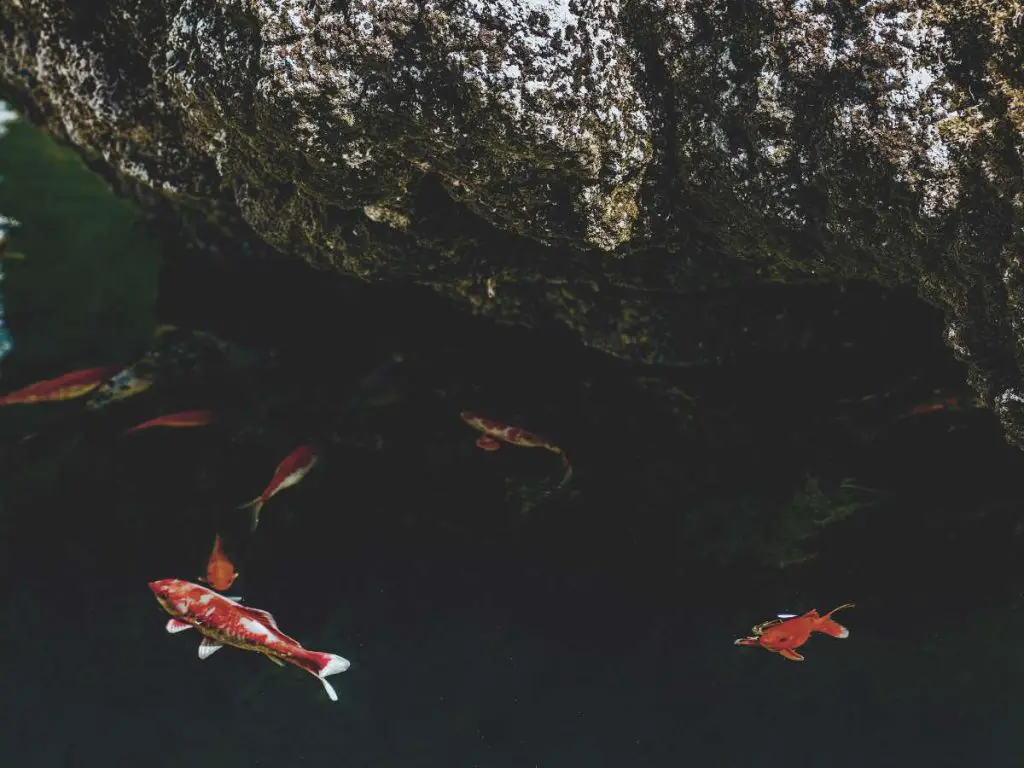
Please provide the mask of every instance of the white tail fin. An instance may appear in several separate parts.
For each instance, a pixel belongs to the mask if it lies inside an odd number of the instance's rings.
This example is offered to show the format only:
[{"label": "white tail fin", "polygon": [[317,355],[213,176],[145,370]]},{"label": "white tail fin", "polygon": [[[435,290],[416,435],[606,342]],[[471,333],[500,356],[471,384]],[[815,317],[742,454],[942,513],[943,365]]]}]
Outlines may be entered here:
[{"label": "white tail fin", "polygon": [[253,532],[257,529],[262,508],[266,500],[261,495],[250,501],[238,507],[238,509],[250,509],[252,514],[252,519],[250,527],[250,531]]},{"label": "white tail fin", "polygon": [[338,697],[336,692],[332,685],[325,679],[326,677],[346,671],[350,666],[350,662],[346,659],[336,655],[323,653],[321,655],[326,662],[321,668],[317,674],[329,697],[333,701],[338,701]]}]

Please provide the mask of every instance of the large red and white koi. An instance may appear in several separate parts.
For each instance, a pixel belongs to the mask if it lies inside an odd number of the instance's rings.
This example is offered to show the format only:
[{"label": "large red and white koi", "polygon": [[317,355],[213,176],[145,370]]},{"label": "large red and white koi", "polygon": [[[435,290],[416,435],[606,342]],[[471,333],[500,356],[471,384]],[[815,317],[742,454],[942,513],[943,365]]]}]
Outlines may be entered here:
[{"label": "large red and white koi", "polygon": [[200,659],[204,660],[225,645],[261,653],[281,667],[287,662],[314,676],[321,682],[332,702],[338,700],[337,693],[325,677],[346,671],[351,664],[345,658],[329,653],[307,650],[299,642],[280,631],[274,618],[269,612],[244,606],[203,586],[177,579],[163,579],[148,583],[161,607],[172,616],[166,626],[166,631],[173,634],[194,628],[203,636],[198,653]]}]

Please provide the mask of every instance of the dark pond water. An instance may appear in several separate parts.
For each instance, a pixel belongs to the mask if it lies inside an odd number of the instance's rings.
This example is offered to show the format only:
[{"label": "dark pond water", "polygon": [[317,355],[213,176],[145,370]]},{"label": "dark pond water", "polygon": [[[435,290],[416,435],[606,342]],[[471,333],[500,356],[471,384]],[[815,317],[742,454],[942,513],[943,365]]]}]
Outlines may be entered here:
[{"label": "dark pond water", "polygon": [[[178,256],[160,264],[164,245],[74,159],[22,123],[0,140],[0,212],[22,222],[11,240],[28,258],[7,265],[2,289],[16,350],[1,364],[3,392],[83,366],[131,362],[149,349],[157,322],[210,331],[234,344],[226,361],[185,353],[161,386],[93,413],[79,402],[0,408],[0,652],[0,753],[3,766],[403,766],[545,768],[651,766],[1016,766],[1021,761],[1018,692],[1024,671],[1020,455],[1004,445],[991,415],[977,408],[896,419],[935,390],[955,390],[964,375],[940,343],[941,320],[909,299],[851,286],[844,300],[863,304],[855,343],[772,363],[757,359],[671,378],[702,407],[689,427],[671,427],[662,401],[636,382],[641,372],[548,335],[490,327],[412,289],[379,290],[272,263],[235,271]],[[242,575],[228,592],[274,614],[283,629],[308,647],[345,655],[352,668],[334,678],[336,704],[310,676],[233,648],[200,662],[196,632],[169,635],[148,581],[201,576],[216,532]],[[850,600],[848,640],[813,636],[800,665],[732,642],[777,612],[823,611]],[[480,451],[458,413],[468,407],[556,436],[575,463],[574,482],[561,491],[558,459],[543,451]],[[324,458],[303,482],[268,502],[255,535],[235,506],[258,493],[287,451],[310,440]],[[221,417],[211,427],[120,435],[122,429],[159,413],[209,407]]]}]

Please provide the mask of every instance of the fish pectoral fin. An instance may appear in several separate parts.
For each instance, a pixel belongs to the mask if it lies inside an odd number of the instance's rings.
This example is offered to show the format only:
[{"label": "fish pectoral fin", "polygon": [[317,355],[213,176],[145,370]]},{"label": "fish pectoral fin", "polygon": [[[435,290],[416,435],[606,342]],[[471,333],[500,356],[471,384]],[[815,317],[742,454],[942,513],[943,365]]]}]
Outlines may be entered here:
[{"label": "fish pectoral fin", "polygon": [[781,656],[791,661],[803,661],[804,657],[796,651],[789,649],[782,649],[778,651]]},{"label": "fish pectoral fin", "polygon": [[755,637],[746,637],[744,638],[740,638],[734,641],[734,645],[743,646],[755,646],[760,645],[759,638]]},{"label": "fish pectoral fin", "polygon": [[494,439],[486,435],[483,435],[476,440],[476,446],[485,451],[497,451],[500,447],[500,443]]},{"label": "fish pectoral fin", "polygon": [[280,659],[272,655],[268,654],[264,654],[268,659],[277,665],[281,667],[286,667],[285,663]]},{"label": "fish pectoral fin", "polygon": [[206,637],[204,637],[199,646],[198,653],[200,660],[204,660],[223,647],[223,645]]},{"label": "fish pectoral fin", "polygon": [[172,618],[166,623],[166,632],[173,634],[188,630],[193,628],[191,624],[178,619]]}]

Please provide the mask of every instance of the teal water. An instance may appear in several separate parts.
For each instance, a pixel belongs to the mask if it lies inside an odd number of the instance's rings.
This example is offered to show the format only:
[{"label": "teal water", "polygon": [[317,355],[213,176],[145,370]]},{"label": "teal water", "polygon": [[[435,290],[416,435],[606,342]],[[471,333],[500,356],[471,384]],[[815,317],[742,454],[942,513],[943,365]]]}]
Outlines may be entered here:
[{"label": "teal water", "polygon": [[[963,375],[940,344],[941,319],[909,303],[873,310],[878,326],[860,331],[869,343],[789,365],[750,365],[688,375],[677,382],[722,420],[681,432],[668,429],[629,368],[525,331],[492,328],[418,294],[377,292],[285,265],[262,265],[239,272],[177,257],[161,262],[163,244],[71,156],[20,123],[0,140],[0,212],[21,221],[11,241],[27,260],[8,265],[3,290],[16,347],[3,364],[3,391],[78,367],[135,360],[150,347],[157,322],[209,330],[237,345],[225,354],[181,353],[166,385],[92,414],[75,403],[0,409],[0,649],[3,653],[0,737],[4,765],[33,766],[480,766],[484,768],[596,766],[1019,766],[1018,688],[1024,663],[1016,638],[1024,628],[1019,453],[1006,447],[990,414],[976,409],[909,419],[894,418],[936,387],[956,385]],[[242,574],[230,592],[267,611],[307,647],[342,654],[353,666],[332,679],[341,701],[332,704],[312,677],[231,648],[200,662],[194,632],[171,635],[146,582],[166,577],[196,579],[218,531]],[[777,612],[823,611],[850,600],[848,640],[814,636],[800,665],[732,642]],[[558,436],[577,467],[569,492],[552,493],[561,470],[551,454],[507,448],[484,454],[457,414],[469,407]],[[235,506],[257,494],[285,453],[308,439],[320,446],[324,459],[305,481],[268,503],[255,536]],[[120,435],[120,430],[161,412],[212,407],[222,418],[210,428]],[[870,489],[849,517],[822,527],[812,521],[841,507],[844,477]],[[910,381],[852,409],[829,402],[871,394],[890,381]],[[828,496],[816,512],[801,512],[810,477]],[[809,553],[814,558],[780,569],[778,560]]]}]

